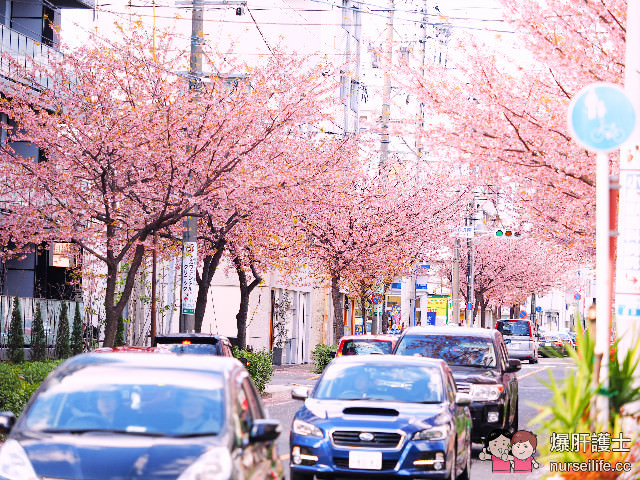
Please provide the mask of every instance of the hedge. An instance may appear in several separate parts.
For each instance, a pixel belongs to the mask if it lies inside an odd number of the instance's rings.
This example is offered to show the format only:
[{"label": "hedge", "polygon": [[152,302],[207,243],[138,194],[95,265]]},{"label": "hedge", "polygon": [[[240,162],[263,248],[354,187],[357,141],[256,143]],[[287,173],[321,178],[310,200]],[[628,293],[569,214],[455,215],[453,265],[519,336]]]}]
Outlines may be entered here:
[{"label": "hedge", "polygon": [[244,358],[247,362],[246,367],[256,387],[261,394],[264,394],[266,386],[273,374],[272,352],[263,349],[258,351],[252,351],[240,349],[234,346],[233,353],[235,358]]},{"label": "hedge", "polygon": [[54,361],[32,362],[27,362],[19,364],[13,364],[5,362],[0,362],[0,411],[11,411],[17,416],[21,413],[31,396],[48,374],[60,364],[62,360]]}]

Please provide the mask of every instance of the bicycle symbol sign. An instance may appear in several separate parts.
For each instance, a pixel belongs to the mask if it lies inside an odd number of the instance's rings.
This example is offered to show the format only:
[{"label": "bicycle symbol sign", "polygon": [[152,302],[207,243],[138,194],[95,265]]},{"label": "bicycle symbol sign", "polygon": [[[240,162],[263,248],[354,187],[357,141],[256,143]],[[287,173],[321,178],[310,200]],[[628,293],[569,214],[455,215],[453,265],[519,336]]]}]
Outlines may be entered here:
[{"label": "bicycle symbol sign", "polygon": [[614,84],[604,83],[595,83],[586,87],[576,94],[569,107],[568,116],[569,127],[573,137],[580,144],[590,150],[600,152],[609,152],[615,150],[631,136],[636,124],[636,116],[634,107],[622,88]]}]

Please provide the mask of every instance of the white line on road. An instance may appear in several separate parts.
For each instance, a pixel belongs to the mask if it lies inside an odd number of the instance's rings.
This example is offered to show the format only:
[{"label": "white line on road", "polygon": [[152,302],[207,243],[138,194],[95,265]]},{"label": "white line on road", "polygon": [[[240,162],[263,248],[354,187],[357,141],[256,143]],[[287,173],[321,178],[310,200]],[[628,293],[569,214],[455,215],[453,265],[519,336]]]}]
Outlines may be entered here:
[{"label": "white line on road", "polygon": [[549,368],[549,366],[545,366],[543,367],[538,369],[527,373],[523,375],[519,375],[517,379],[521,379],[528,376],[533,374],[538,373],[545,370]]}]

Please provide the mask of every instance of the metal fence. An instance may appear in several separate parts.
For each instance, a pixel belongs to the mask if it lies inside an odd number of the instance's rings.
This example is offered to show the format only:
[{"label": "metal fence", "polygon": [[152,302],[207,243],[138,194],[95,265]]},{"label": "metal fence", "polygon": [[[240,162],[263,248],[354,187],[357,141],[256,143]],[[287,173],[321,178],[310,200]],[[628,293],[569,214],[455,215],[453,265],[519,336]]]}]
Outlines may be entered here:
[{"label": "metal fence", "polygon": [[[31,331],[36,309],[36,306],[39,302],[41,311],[47,346],[49,349],[54,347],[61,313],[62,301],[58,300],[54,300],[18,297],[18,299],[23,325],[25,346],[29,347],[31,343]],[[14,297],[4,296],[0,296],[0,359],[6,359],[6,349],[8,341],[8,335],[12,314]],[[69,332],[71,333],[76,304],[79,303],[81,312],[83,312],[83,302],[65,301],[67,303],[68,311],[67,315],[69,323]]]}]

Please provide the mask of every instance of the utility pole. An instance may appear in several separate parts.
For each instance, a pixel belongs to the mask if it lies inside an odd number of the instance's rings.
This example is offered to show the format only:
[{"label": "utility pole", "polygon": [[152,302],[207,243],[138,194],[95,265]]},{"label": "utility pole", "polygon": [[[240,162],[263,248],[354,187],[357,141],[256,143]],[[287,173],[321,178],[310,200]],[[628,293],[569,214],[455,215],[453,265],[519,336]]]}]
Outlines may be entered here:
[{"label": "utility pole", "polygon": [[475,217],[473,212],[475,208],[476,198],[474,193],[473,199],[468,206],[469,210],[465,219],[465,226],[472,227],[466,232],[467,242],[467,270],[466,274],[467,288],[467,304],[471,304],[473,307],[471,311],[465,307],[465,326],[469,327],[473,326],[474,320],[473,312],[475,311],[474,284],[474,259],[473,240],[475,233]]},{"label": "utility pole", "polygon": [[[381,148],[381,153],[379,167],[379,172],[387,172],[388,168],[389,144],[389,136],[388,132],[390,117],[391,77],[388,69],[385,69],[384,76],[382,108],[382,113],[381,117],[382,123]],[[386,61],[391,63],[393,55],[393,38],[394,8],[395,10],[394,0],[389,0],[388,13],[386,27],[386,40],[385,51]]]},{"label": "utility pole", "polygon": [[[195,306],[197,295],[196,271],[197,267],[197,217],[191,214],[183,222],[183,233],[181,306],[180,332],[193,332],[195,328]],[[192,27],[189,78],[189,90],[199,92],[202,87],[202,46],[204,41],[203,28],[203,14],[204,0],[192,0]],[[193,213],[197,213],[197,207],[193,207]]]},{"label": "utility pole", "polygon": [[452,278],[452,316],[456,324],[458,324],[460,319],[459,288],[460,243],[460,239],[456,237],[454,254]]}]

